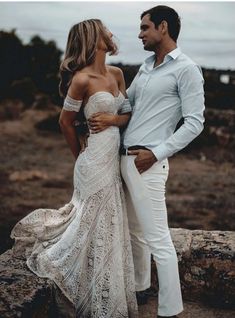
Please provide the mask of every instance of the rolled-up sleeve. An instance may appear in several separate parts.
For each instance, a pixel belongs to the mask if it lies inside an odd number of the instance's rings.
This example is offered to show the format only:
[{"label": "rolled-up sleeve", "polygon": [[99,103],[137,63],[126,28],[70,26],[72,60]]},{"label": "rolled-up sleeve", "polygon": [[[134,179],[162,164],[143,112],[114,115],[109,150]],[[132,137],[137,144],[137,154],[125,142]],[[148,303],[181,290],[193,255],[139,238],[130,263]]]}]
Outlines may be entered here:
[{"label": "rolled-up sleeve", "polygon": [[204,81],[200,67],[194,64],[190,64],[182,71],[178,79],[178,91],[179,97],[181,101],[181,107],[182,115],[184,122],[180,128],[175,131],[173,135],[157,146],[152,149],[153,153],[159,161],[171,156],[175,153],[187,146],[189,143],[201,133],[203,129],[205,104],[204,106],[204,89],[203,87]]},{"label": "rolled-up sleeve", "polygon": [[129,99],[126,98],[122,104],[121,105],[118,112],[119,114],[123,114],[131,112],[132,110],[131,103],[130,105]]}]

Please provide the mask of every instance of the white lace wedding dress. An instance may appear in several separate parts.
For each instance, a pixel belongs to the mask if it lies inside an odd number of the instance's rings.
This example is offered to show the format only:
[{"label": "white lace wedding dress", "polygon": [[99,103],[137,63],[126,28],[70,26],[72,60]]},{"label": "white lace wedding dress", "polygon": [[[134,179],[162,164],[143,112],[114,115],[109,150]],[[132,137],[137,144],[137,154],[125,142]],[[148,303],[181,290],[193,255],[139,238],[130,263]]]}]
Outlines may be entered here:
[{"label": "white lace wedding dress", "polygon": [[[134,271],[124,196],[120,175],[118,150],[120,141],[119,131],[118,127],[110,127],[104,131],[97,134],[91,134],[88,139],[88,147],[79,155],[74,168],[74,192],[70,202],[58,210],[52,209],[37,209],[18,222],[12,230],[11,237],[15,239],[15,243],[13,247],[13,252],[16,257],[26,257],[28,268],[40,277],[47,277],[54,281],[63,293],[72,303],[76,309],[76,317],[83,318],[101,318],[138,317],[135,293]],[[116,113],[125,105],[125,97],[120,93],[116,98],[110,92],[97,92],[89,98],[84,110],[87,119],[94,113],[102,111]],[[82,103],[74,100],[67,96],[64,106],[65,110],[78,111]]]}]

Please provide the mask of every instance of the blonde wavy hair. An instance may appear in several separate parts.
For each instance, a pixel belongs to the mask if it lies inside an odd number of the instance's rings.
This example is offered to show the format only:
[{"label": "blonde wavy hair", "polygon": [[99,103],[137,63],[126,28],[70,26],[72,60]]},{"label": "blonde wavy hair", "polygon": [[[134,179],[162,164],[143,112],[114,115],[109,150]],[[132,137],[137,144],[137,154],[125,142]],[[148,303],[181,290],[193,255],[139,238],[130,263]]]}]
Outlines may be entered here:
[{"label": "blonde wavy hair", "polygon": [[117,54],[117,46],[111,39],[108,35],[107,30],[103,24],[100,19],[89,19],[74,25],[70,30],[68,37],[66,49],[64,58],[61,64],[59,73],[60,77],[59,92],[62,97],[66,96],[67,92],[73,76],[76,72],[93,63],[98,45],[101,38],[107,46],[107,51],[111,55]]}]

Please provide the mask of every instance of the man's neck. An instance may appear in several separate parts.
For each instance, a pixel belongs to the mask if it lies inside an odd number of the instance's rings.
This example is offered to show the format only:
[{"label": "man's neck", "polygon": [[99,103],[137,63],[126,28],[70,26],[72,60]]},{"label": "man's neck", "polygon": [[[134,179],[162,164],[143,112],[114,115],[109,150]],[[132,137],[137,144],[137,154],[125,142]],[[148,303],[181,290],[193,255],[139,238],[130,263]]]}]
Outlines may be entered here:
[{"label": "man's neck", "polygon": [[154,66],[155,67],[161,64],[163,61],[166,55],[172,51],[177,48],[177,47],[176,43],[172,40],[173,41],[170,41],[166,44],[161,45],[158,47],[157,47],[155,51],[156,57],[155,61]]}]

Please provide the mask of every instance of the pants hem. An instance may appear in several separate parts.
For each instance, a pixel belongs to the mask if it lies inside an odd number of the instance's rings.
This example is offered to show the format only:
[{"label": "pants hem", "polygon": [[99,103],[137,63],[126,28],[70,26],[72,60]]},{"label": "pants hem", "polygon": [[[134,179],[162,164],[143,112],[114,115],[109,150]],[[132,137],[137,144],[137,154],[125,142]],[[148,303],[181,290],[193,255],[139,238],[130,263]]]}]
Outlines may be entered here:
[{"label": "pants hem", "polygon": [[151,285],[149,284],[144,285],[140,286],[141,285],[136,286],[135,290],[136,288],[136,292],[143,291],[149,288],[150,288]]},{"label": "pants hem", "polygon": [[184,309],[182,306],[181,309],[176,310],[171,312],[172,313],[167,312],[167,313],[163,311],[158,311],[158,315],[165,317],[170,317],[178,314],[182,312]]}]

